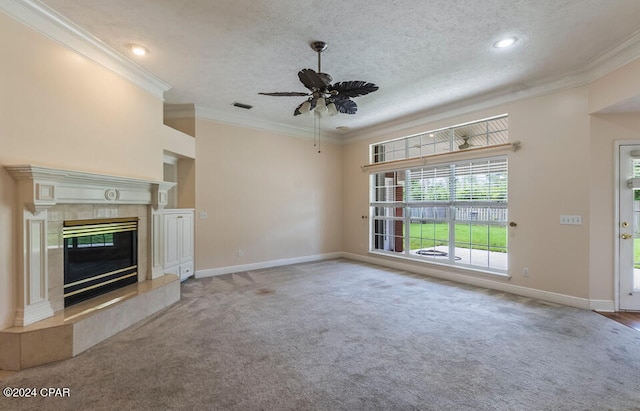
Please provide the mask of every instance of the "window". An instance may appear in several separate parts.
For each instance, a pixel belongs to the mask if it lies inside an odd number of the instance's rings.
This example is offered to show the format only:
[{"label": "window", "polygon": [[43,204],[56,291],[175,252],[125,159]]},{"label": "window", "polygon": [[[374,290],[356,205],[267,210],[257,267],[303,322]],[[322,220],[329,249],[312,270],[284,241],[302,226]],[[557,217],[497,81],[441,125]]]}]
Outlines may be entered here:
[{"label": "window", "polygon": [[472,148],[488,147],[508,142],[508,116],[501,116],[493,118],[442,129],[430,131],[424,133],[372,145],[372,163],[378,163],[388,161],[407,159],[466,150]]},{"label": "window", "polygon": [[[506,155],[449,162],[443,161],[437,164],[402,168],[402,161],[397,169],[378,172],[371,175],[371,216],[372,226],[371,247],[373,251],[420,259],[427,261],[460,266],[466,266],[505,274],[507,270],[507,237],[508,161]],[[380,159],[383,152],[406,143],[407,139],[372,146],[373,159]],[[450,148],[459,134],[455,128],[427,134],[447,134],[451,137],[447,143]],[[488,120],[479,123],[466,125],[467,130],[482,128],[492,134],[491,127],[487,126]],[[506,125],[506,118],[499,118],[501,124]],[[491,142],[492,136],[485,136],[485,141]],[[394,160],[398,160],[399,153],[394,152]],[[499,133],[507,133],[503,127]],[[405,149],[405,158],[409,158]]]}]

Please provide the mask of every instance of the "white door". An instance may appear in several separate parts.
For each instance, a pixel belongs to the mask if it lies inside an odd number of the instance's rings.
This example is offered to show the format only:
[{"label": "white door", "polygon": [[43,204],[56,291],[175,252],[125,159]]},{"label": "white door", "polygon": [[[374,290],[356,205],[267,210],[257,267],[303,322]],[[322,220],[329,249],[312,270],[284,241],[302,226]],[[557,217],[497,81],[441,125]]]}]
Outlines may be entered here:
[{"label": "white door", "polygon": [[619,238],[619,310],[640,310],[640,145],[620,145],[619,150],[619,228],[618,232]]}]

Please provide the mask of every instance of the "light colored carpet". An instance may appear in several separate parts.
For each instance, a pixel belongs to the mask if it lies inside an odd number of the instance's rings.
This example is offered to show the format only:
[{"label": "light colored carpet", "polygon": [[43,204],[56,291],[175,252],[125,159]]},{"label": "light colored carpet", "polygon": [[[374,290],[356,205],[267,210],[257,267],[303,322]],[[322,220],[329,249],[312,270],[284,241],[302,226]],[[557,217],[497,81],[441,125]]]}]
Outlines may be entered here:
[{"label": "light colored carpet", "polygon": [[187,281],[182,286],[182,301],[72,359],[16,373],[1,382],[8,387],[69,387],[71,398],[48,398],[0,399],[0,409],[67,410],[93,409],[342,410],[640,410],[640,333],[592,312],[554,305],[508,294],[456,284],[346,260],[332,260]]}]

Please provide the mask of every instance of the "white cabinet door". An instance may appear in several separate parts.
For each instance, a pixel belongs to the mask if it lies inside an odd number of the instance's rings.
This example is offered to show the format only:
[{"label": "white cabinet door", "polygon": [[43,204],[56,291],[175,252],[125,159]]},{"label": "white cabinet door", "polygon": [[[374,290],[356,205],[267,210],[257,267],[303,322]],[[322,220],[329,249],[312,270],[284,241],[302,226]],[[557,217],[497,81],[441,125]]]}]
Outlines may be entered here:
[{"label": "white cabinet door", "polygon": [[191,261],[193,257],[193,213],[184,213],[179,219],[178,224],[179,230],[178,234],[180,238],[180,254],[179,259],[180,264]]},{"label": "white cabinet door", "polygon": [[165,269],[180,264],[179,237],[179,222],[178,215],[174,214],[164,214],[164,265]]},{"label": "white cabinet door", "polygon": [[163,215],[164,231],[164,273],[177,274],[182,281],[193,274],[194,234],[194,215],[192,210],[165,210]]}]

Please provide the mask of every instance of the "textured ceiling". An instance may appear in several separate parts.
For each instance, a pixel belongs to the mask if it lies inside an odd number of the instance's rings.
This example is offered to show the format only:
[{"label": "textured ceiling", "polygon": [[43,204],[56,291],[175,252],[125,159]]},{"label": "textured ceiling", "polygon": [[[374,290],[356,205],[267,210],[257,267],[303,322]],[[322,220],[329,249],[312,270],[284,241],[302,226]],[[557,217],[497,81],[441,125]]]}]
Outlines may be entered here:
[{"label": "textured ceiling", "polygon": [[[444,106],[526,89],[571,75],[632,37],[640,28],[640,0],[389,0],[385,1],[233,0],[44,0],[46,4],[121,53],[129,55],[125,45],[132,42],[145,45],[152,53],[134,61],[174,87],[164,95],[168,103],[194,103],[198,111],[209,117],[243,119],[250,123],[272,123],[308,129],[313,121],[311,116],[292,116],[302,97],[263,97],[257,92],[306,91],[296,76],[301,68],[317,68],[316,53],[309,48],[310,41],[323,40],[330,45],[322,55],[322,69],[333,77],[333,81],[362,80],[378,84],[380,91],[353,99],[360,105],[356,115],[341,114],[322,120],[322,128],[330,132],[339,126],[348,126],[353,131],[421,112],[428,114]],[[491,44],[505,35],[515,35],[520,39],[511,49],[495,49]],[[232,106],[233,101],[254,105],[248,112]]]}]

